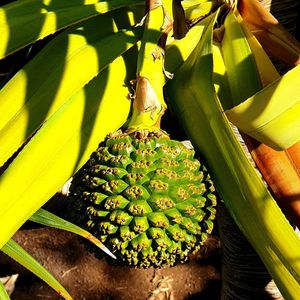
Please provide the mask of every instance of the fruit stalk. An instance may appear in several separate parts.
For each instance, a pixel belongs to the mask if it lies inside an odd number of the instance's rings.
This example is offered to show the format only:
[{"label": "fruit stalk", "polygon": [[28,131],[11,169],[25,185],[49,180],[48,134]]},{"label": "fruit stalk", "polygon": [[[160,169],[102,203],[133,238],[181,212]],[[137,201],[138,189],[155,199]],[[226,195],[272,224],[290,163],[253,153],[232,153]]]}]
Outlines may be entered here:
[{"label": "fruit stalk", "polygon": [[166,10],[164,7],[162,2],[158,1],[148,0],[148,7],[150,8],[145,21],[145,26],[137,61],[137,68],[136,91],[133,106],[133,113],[129,122],[128,127],[131,130],[137,130],[140,126],[143,129],[160,128],[160,120],[166,108],[166,105],[164,101],[162,88],[165,81],[163,70],[164,54],[163,43],[165,42],[167,33],[170,27],[170,20]]}]

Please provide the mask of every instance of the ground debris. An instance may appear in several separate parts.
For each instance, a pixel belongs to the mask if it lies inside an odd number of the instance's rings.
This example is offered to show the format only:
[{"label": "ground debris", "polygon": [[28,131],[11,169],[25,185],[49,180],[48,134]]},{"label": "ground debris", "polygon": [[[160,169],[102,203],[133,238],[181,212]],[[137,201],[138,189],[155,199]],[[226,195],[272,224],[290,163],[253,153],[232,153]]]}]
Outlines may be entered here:
[{"label": "ground debris", "polygon": [[174,292],[172,288],[172,284],[173,278],[172,280],[171,276],[167,276],[159,278],[156,275],[152,280],[153,284],[153,288],[150,293],[149,298],[148,296],[147,300],[174,300]]},{"label": "ground debris", "polygon": [[0,277],[0,282],[5,285],[4,286],[9,296],[11,295],[15,288],[15,284],[17,279],[19,275],[17,274],[12,274],[14,275],[4,277]]}]

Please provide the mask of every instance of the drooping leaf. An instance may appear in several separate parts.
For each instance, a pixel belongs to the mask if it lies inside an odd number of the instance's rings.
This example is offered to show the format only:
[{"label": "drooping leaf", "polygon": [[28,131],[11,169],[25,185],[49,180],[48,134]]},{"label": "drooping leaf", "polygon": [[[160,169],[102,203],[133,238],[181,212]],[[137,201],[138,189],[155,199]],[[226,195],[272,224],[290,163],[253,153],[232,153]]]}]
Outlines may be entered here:
[{"label": "drooping leaf", "polygon": [[189,58],[175,74],[174,79],[168,83],[168,92],[170,99],[170,103],[175,108],[177,115],[193,144],[205,158],[217,188],[229,211],[237,224],[260,256],[283,295],[290,299],[297,298],[300,292],[300,240],[284,216],[254,168],[249,161],[224,114],[222,106],[216,95],[212,79],[213,65],[212,31],[213,21],[203,35],[198,45]]},{"label": "drooping leaf", "polygon": [[0,281],[0,299],[5,300],[10,300],[10,298],[6,291],[4,284]]},{"label": "drooping leaf", "polygon": [[[81,90],[74,95],[54,114],[50,117],[30,140],[0,177],[0,248],[28,218],[58,191],[63,184],[85,163],[91,154],[108,133],[113,132],[120,128],[126,121],[132,104],[128,98],[128,78],[134,78],[135,63],[125,64],[132,58],[128,54],[126,59],[119,57]],[[14,187],[18,181],[18,190]]]},{"label": "drooping leaf", "polygon": [[[67,33],[62,34],[53,40],[34,58],[8,82],[0,92],[0,142],[1,146],[0,165],[4,163],[22,144],[30,136],[66,101],[106,67],[110,63],[139,40],[140,28],[131,29],[114,32],[111,14],[105,18],[99,18],[103,22],[89,22],[84,26]],[[101,34],[94,36],[100,23],[106,27],[106,32],[111,33],[106,36],[104,30]],[[120,16],[125,12],[121,11]]]},{"label": "drooping leaf", "polygon": [[49,0],[33,0],[21,1],[19,0],[0,7],[0,59],[27,45],[43,38],[73,24],[100,14],[122,7],[134,4],[143,4],[143,1],[127,0],[112,0],[108,1],[90,0],[83,1],[73,0],[63,1]]},{"label": "drooping leaf", "polygon": [[99,240],[90,233],[84,230],[78,226],[51,213],[43,209],[40,209],[34,213],[31,217],[30,220],[37,223],[50,227],[52,227],[68,231],[81,236],[87,239],[93,243],[103,251],[113,258],[115,258],[115,257]]},{"label": "drooping leaf", "polygon": [[10,257],[19,263],[32,272],[44,281],[50,286],[59,294],[68,300],[72,300],[72,298],[62,285],[55,279],[53,275],[51,275],[47,269],[46,269],[39,263],[19,245],[15,241],[11,239],[3,246],[1,250]]}]

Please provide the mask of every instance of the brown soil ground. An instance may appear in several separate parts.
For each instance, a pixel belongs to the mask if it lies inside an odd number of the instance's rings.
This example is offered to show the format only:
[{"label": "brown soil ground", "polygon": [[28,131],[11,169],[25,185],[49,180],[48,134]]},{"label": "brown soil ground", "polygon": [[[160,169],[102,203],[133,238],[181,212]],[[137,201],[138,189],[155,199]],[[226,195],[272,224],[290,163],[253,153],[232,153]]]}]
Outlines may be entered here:
[{"label": "brown soil ground", "polygon": [[[186,263],[172,268],[142,270],[123,267],[111,266],[103,260],[99,260],[86,251],[75,235],[55,229],[45,228],[21,230],[13,238],[19,243],[33,256],[47,268],[64,286],[72,296],[74,300],[124,300],[177,300],[200,299],[215,300],[220,299],[221,282],[220,277],[220,265],[219,242],[216,237],[209,238],[203,252]],[[12,295],[12,300],[56,300],[61,299],[54,291],[34,275],[19,265],[15,263],[5,255],[0,254],[0,277],[16,273],[19,274],[15,289]]]}]

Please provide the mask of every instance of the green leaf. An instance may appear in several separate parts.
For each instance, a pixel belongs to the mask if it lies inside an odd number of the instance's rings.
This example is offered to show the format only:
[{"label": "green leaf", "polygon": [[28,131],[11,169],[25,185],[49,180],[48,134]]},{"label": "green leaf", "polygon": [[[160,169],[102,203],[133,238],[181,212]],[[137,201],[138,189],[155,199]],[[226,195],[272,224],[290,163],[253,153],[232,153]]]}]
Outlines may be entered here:
[{"label": "green leaf", "polygon": [[[236,105],[225,111],[229,120],[243,132],[262,143],[267,145],[278,151],[286,149],[297,143],[300,139],[300,121],[299,117],[300,109],[299,86],[299,78],[300,70],[299,66],[292,69],[280,79],[270,60],[243,22],[241,16],[236,12],[230,12],[226,18],[225,23],[225,33],[222,43],[222,47],[226,69],[226,74],[229,80],[229,85]],[[221,99],[223,106],[228,104],[230,97]],[[266,79],[269,84],[262,90],[262,84]],[[290,101],[283,101],[284,97]]]},{"label": "green leaf", "polygon": [[253,56],[252,51],[241,26],[235,16],[233,11],[229,11],[229,12],[225,19],[224,24],[225,29],[223,38],[221,43],[223,56],[225,65],[226,66],[227,76],[229,83],[232,96],[232,105],[231,107],[239,104],[254,94],[262,88],[257,67]]},{"label": "green leaf", "polygon": [[212,78],[213,68],[212,33],[214,18],[205,31],[197,47],[188,59],[176,73],[173,80],[169,82],[167,91],[170,99],[170,104],[174,106],[176,113],[188,136],[195,147],[205,158],[215,184],[225,204],[235,221],[261,258],[282,293],[286,299],[296,299],[300,293],[300,240],[284,216],[254,168],[251,164],[235,135],[225,115],[220,102],[216,95]]},{"label": "green leaf", "polygon": [[0,299],[3,300],[10,300],[10,298],[6,291],[5,287],[1,281],[0,282]]},{"label": "green leaf", "polygon": [[122,7],[130,5],[143,4],[145,1],[125,0],[115,0],[105,1],[93,0],[87,1],[69,0],[65,1],[43,0],[33,0],[21,1],[19,0],[0,7],[0,34],[1,38],[0,45],[0,59],[27,45],[43,38],[73,24],[100,14]]},{"label": "green leaf", "polygon": [[105,31],[95,36],[94,32],[98,30],[99,22],[89,22],[84,26],[59,36],[52,41],[33,59],[21,70],[16,74],[0,92],[0,109],[1,113],[0,128],[0,142],[1,146],[0,165],[4,163],[23,143],[31,135],[63,104],[117,57],[137,42],[140,35],[140,28],[124,30],[113,33],[111,14],[109,18],[98,18],[110,33],[106,36]]},{"label": "green leaf", "polygon": [[66,299],[72,300],[72,298],[62,285],[50,274],[48,270],[47,270],[30,255],[20,246],[13,240],[11,239],[3,246],[1,250],[10,257],[25,267],[36,275],[44,281],[50,286],[59,294],[63,296]]},{"label": "green leaf", "polygon": [[[34,212],[38,209],[58,191],[63,184],[86,162],[91,154],[108,133],[116,131],[126,122],[130,111],[131,103],[128,98],[128,81],[135,76],[136,66],[134,62],[129,63],[132,57],[137,58],[132,51],[118,58],[82,89],[74,95],[54,114],[43,125],[30,140],[0,177],[0,248],[23,223],[32,216]],[[16,190],[16,181],[19,185]]]},{"label": "green leaf", "polygon": [[173,37],[169,38],[166,46],[165,65],[165,69],[170,73],[175,72],[183,63],[188,57],[195,48],[198,43],[207,24],[207,17],[205,19],[198,23],[189,30],[185,38],[178,40],[174,40]]},{"label": "green leaf", "polygon": [[[274,81],[264,88],[242,103],[225,112],[229,120],[242,131],[257,140],[269,146],[278,151],[286,149],[300,141],[300,92],[299,87],[300,79],[300,65],[296,66],[280,78]],[[283,101],[284,98],[289,99],[289,101]]]},{"label": "green leaf", "polygon": [[51,213],[43,209],[40,209],[34,213],[31,217],[30,220],[37,223],[47,226],[56,228],[71,232],[75,234],[79,235],[87,239],[98,247],[107,254],[113,258],[116,259],[116,258],[99,240],[90,233],[84,230],[78,226]]}]

